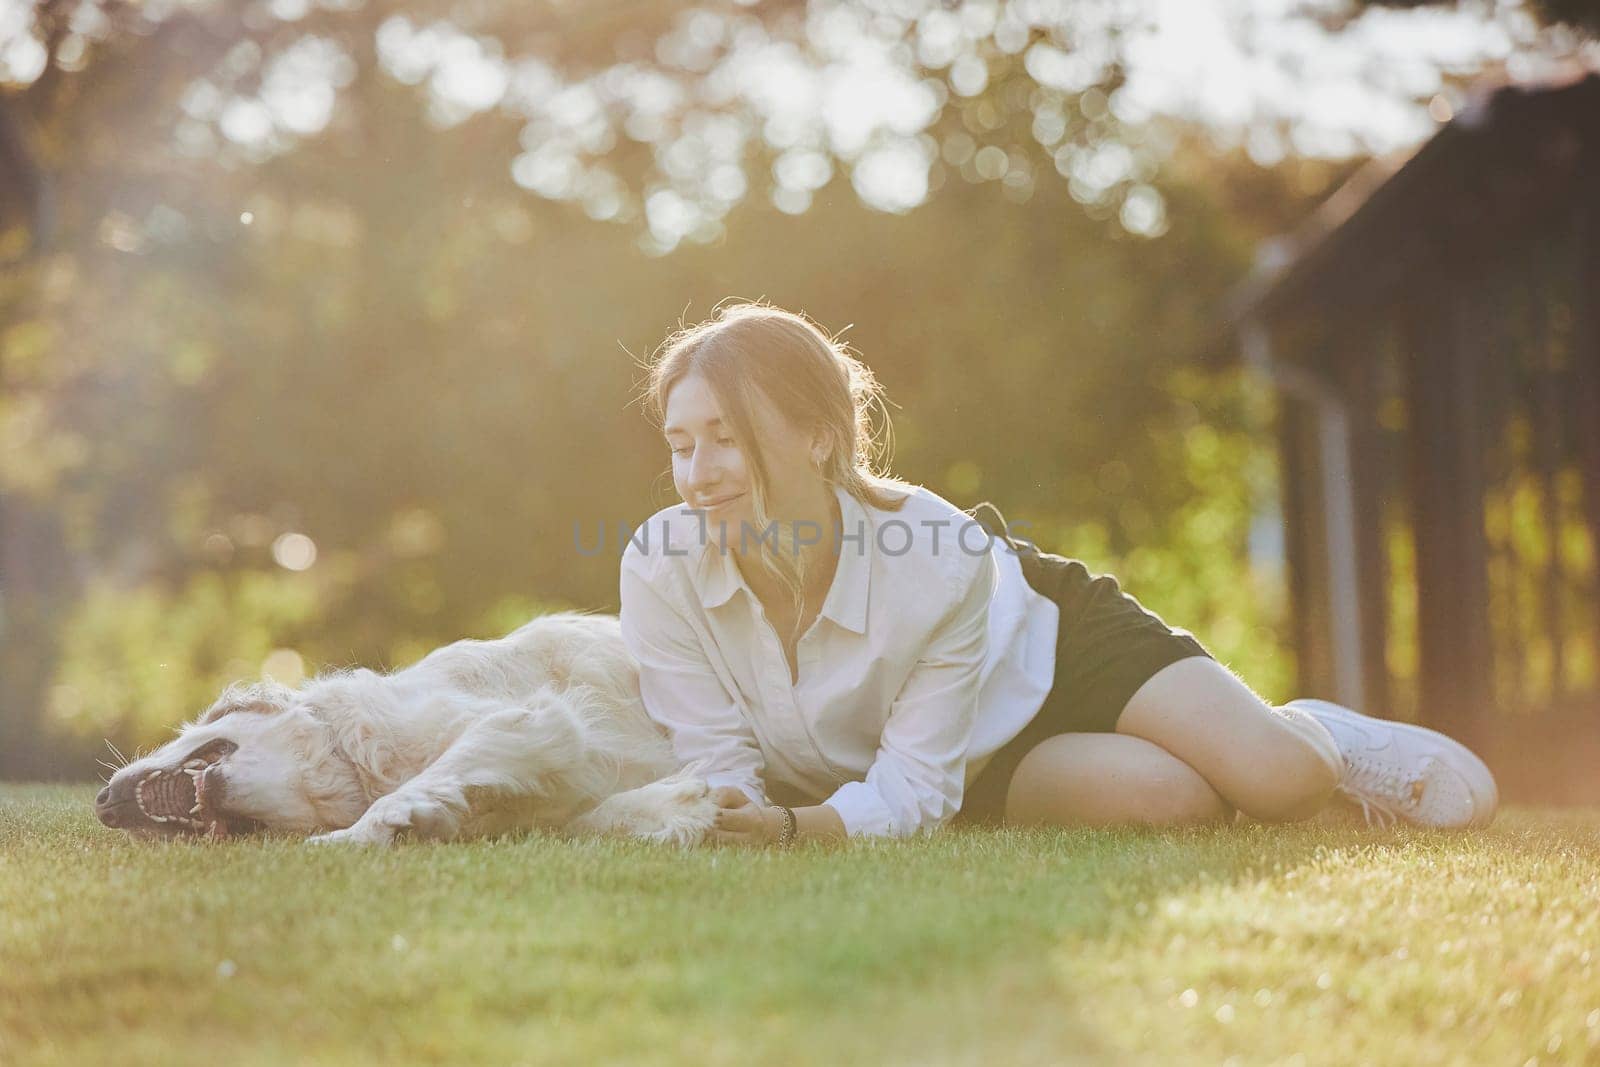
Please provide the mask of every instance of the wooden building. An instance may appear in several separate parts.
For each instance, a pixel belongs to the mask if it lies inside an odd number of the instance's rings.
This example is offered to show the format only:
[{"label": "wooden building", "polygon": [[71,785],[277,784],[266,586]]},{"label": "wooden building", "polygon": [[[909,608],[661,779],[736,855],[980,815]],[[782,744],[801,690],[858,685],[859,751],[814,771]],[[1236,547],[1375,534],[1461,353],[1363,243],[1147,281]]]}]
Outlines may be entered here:
[{"label": "wooden building", "polygon": [[1377,164],[1357,174],[1297,232],[1265,248],[1260,271],[1237,294],[1228,315],[1237,355],[1272,378],[1277,391],[1289,570],[1302,689],[1392,716],[1437,724],[1468,740],[1484,740],[1510,718],[1585,705],[1600,691],[1600,604],[1595,557],[1600,541],[1600,74],[1560,85],[1501,88],[1465,109],[1399,168]]}]

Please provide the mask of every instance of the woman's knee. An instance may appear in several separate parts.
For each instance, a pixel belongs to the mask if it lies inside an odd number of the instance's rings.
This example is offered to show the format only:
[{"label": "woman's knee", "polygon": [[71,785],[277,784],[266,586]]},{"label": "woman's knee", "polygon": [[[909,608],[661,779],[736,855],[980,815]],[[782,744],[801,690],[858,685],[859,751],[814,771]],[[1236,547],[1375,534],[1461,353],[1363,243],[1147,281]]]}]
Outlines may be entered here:
[{"label": "woman's knee", "polygon": [[1170,827],[1225,822],[1233,817],[1233,808],[1192,768],[1155,745],[1138,738],[1115,734],[1062,734],[1040,743],[1023,758],[1012,778],[1006,805],[1006,820],[1010,823],[1090,826],[1141,825]]},{"label": "woman's knee", "polygon": [[1289,822],[1311,817],[1327,804],[1340,780],[1343,762],[1329,734],[1326,747],[1315,736],[1307,736],[1300,723],[1284,714],[1284,708],[1268,708],[1276,736],[1264,744],[1262,760],[1263,771],[1236,788],[1238,795],[1232,798],[1241,812],[1254,819],[1266,822]]},{"label": "woman's knee", "polygon": [[1338,781],[1342,763],[1330,736],[1313,719],[1268,706],[1224,667],[1209,659],[1197,658],[1176,662],[1151,678],[1130,700],[1117,724],[1117,732],[1149,741],[1195,769],[1226,802],[1252,818],[1264,821],[1288,821],[1310,816],[1326,803]]},{"label": "woman's knee", "polygon": [[1238,810],[1249,818],[1264,822],[1289,822],[1302,820],[1314,815],[1326,805],[1332,794],[1332,787],[1323,788],[1302,782],[1283,784],[1264,783],[1247,791],[1246,795],[1237,798]]}]

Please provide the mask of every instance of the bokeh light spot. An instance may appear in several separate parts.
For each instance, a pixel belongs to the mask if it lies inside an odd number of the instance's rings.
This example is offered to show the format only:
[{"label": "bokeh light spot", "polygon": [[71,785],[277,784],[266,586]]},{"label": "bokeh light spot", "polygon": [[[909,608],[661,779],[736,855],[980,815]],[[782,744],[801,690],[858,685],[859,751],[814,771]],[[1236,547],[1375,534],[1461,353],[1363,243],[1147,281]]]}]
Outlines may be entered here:
[{"label": "bokeh light spot", "polygon": [[278,648],[267,655],[260,666],[263,677],[291,686],[298,685],[305,677],[304,661],[299,653],[292,649]]},{"label": "bokeh light spot", "polygon": [[278,565],[292,571],[303,571],[309,569],[317,560],[317,547],[311,538],[302,533],[290,532],[280,536],[273,542],[272,551],[273,558]]}]

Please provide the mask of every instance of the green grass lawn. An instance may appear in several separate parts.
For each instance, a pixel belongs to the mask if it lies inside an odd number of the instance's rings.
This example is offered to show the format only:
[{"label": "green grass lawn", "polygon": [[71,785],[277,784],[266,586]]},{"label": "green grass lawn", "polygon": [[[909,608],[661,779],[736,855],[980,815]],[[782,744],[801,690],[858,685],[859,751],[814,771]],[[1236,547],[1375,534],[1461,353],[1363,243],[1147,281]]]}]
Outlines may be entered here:
[{"label": "green grass lawn", "polygon": [[279,839],[142,845],[98,826],[87,788],[0,788],[0,1064],[608,1063],[776,1064],[937,1063],[1600,1063],[1600,812],[1507,811],[1488,833],[1373,832],[1335,813],[1307,825],[1175,832],[988,832],[789,853],[676,852],[623,842],[568,843],[538,837],[465,845],[408,844],[390,851],[329,851]]}]

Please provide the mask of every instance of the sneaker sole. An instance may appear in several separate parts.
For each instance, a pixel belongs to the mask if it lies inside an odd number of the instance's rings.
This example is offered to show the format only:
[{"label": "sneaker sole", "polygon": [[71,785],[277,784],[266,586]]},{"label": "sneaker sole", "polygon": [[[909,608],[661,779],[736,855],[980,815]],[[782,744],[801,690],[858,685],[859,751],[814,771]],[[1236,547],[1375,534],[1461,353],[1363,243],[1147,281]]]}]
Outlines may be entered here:
[{"label": "sneaker sole", "polygon": [[1302,708],[1315,707],[1320,714],[1357,727],[1375,721],[1398,732],[1424,737],[1439,750],[1440,759],[1465,782],[1473,801],[1474,814],[1464,828],[1476,828],[1488,825],[1495,816],[1498,806],[1498,789],[1494,777],[1485,763],[1466,746],[1438,731],[1413,724],[1367,716],[1331,702],[1314,699],[1297,699],[1287,703]]}]

